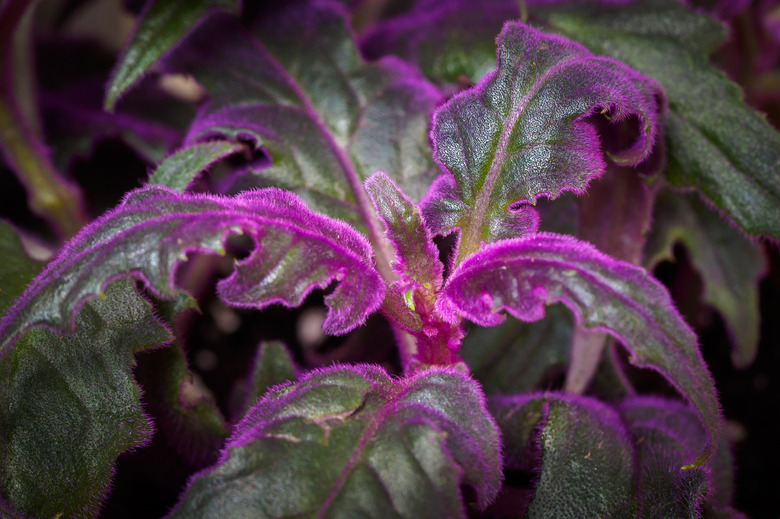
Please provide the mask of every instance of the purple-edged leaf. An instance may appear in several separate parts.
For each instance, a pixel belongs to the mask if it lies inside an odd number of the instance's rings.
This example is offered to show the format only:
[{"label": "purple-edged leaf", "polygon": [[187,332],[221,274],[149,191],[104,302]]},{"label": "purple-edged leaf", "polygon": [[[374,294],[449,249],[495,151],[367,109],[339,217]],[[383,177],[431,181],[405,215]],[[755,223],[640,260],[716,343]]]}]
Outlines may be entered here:
[{"label": "purple-edged leaf", "polygon": [[725,442],[721,442],[715,456],[706,465],[687,471],[679,471],[679,458],[694,456],[706,434],[692,409],[680,402],[651,397],[634,397],[624,401],[617,407],[629,429],[637,448],[639,471],[637,489],[637,517],[658,518],[676,517],[698,519],[700,510],[707,509],[713,514],[722,514],[726,517],[735,512],[729,508],[733,495],[733,469],[730,452]]},{"label": "purple-edged leaf", "polygon": [[732,359],[735,366],[744,368],[752,363],[757,351],[759,335],[758,282],[765,273],[767,266],[761,247],[752,243],[709,208],[694,195],[684,195],[668,190],[661,193],[654,208],[654,225],[645,249],[646,263],[650,269],[661,261],[674,259],[673,247],[676,242],[682,242],[688,251],[693,265],[702,275],[704,301],[720,311],[733,342]]},{"label": "purple-edged leaf", "polygon": [[326,1],[290,1],[262,9],[248,28],[229,16],[216,17],[200,28],[165,61],[167,69],[191,74],[209,91],[209,101],[191,127],[188,143],[217,135],[250,142],[265,151],[270,160],[251,166],[245,175],[237,179],[233,189],[270,185],[296,191],[312,208],[356,225],[372,227],[373,210],[362,188],[362,181],[377,170],[386,171],[411,198],[418,201],[439,171],[430,155],[427,136],[430,114],[440,99],[440,93],[412,68],[394,58],[366,65],[354,45],[343,5]]},{"label": "purple-edged leaf", "polygon": [[498,326],[489,328],[473,327],[463,340],[461,355],[471,370],[474,377],[479,381],[487,395],[500,394],[504,395],[525,393],[541,388],[540,384],[557,369],[561,370],[568,364],[573,322],[570,313],[561,305],[554,305],[547,309],[545,317],[541,320],[533,323],[527,323],[514,319],[508,319]]},{"label": "purple-edged leaf", "polygon": [[42,328],[30,330],[0,356],[0,495],[15,508],[32,517],[96,517],[109,486],[117,457],[124,451],[139,446],[148,440],[153,429],[140,408],[141,391],[133,380],[134,353],[171,341],[171,335],[156,319],[149,304],[136,294],[131,281],[109,285],[105,298],[85,303],[75,320],[76,332],[68,338]]},{"label": "purple-edged leaf", "polygon": [[342,334],[358,326],[382,303],[384,284],[373,266],[371,247],[361,235],[343,223],[312,212],[293,194],[272,188],[244,193],[231,198],[216,196],[179,194],[162,187],[150,187],[131,192],[120,206],[89,225],[61,251],[9,311],[0,323],[0,342],[5,348],[23,329],[43,324],[67,331],[73,316],[86,299],[99,295],[109,280],[130,276],[144,280],[153,292],[166,300],[175,297],[174,274],[177,264],[185,260],[187,252],[224,252],[223,243],[229,233],[245,233],[259,245],[250,256],[238,262],[232,275],[218,283],[218,291],[225,302],[241,307],[261,308],[274,303],[297,307],[314,288],[326,288],[331,281],[339,281],[335,290],[324,298],[330,309],[322,326],[327,333]]},{"label": "purple-edged leaf", "polygon": [[495,326],[505,319],[498,311],[505,310],[522,321],[536,321],[544,316],[544,305],[559,302],[566,304],[576,315],[581,326],[604,331],[618,339],[632,354],[631,361],[635,366],[652,368],[661,373],[692,403],[707,431],[707,441],[691,465],[699,466],[715,451],[719,435],[720,417],[715,387],[697,345],[696,337],[677,312],[667,290],[643,269],[605,256],[590,245],[570,237],[543,233],[534,236],[499,242],[488,246],[462,263],[453,273],[441,293],[436,307],[445,319],[455,320],[461,315],[483,326]]},{"label": "purple-edged leaf", "polygon": [[9,224],[0,219],[0,260],[3,266],[0,270],[0,317],[10,307],[14,300],[20,296],[36,275],[40,272],[42,265],[29,257],[15,229]]},{"label": "purple-edged leaf", "polygon": [[751,236],[765,235],[780,240],[780,134],[759,114],[745,103],[741,89],[716,67],[710,64],[707,56],[727,39],[727,31],[723,24],[675,0],[644,0],[609,6],[604,2],[574,2],[567,5],[539,5],[530,9],[532,19],[587,46],[592,52],[612,57],[660,82],[669,101],[669,112],[666,122],[666,133],[670,164],[665,175],[675,185],[696,188]]},{"label": "purple-edged leaf", "polygon": [[514,511],[523,517],[534,518],[577,519],[588,517],[650,517],[634,515],[634,484],[637,470],[633,442],[617,411],[593,399],[553,393],[536,394],[508,397],[496,397],[490,400],[489,407],[501,430],[504,441],[505,467],[522,470],[532,470],[536,475],[532,498],[526,510]]},{"label": "purple-edged leaf", "polygon": [[157,168],[148,180],[150,184],[165,186],[179,192],[184,192],[194,179],[204,170],[213,164],[239,151],[244,147],[240,144],[223,141],[214,141],[196,144],[180,150],[164,160]]},{"label": "purple-edged leaf", "polygon": [[255,404],[261,398],[273,387],[279,385],[296,380],[296,368],[290,353],[281,341],[264,341],[259,345],[257,354],[251,369],[246,378],[236,382],[233,389],[231,401],[232,407],[231,417],[235,422],[242,418]]},{"label": "purple-edged leaf", "polygon": [[478,507],[485,507],[496,495],[500,482],[500,459],[497,427],[487,412],[479,385],[457,370],[434,369],[400,380],[392,380],[381,368],[363,365],[354,367],[338,367],[312,372],[296,383],[280,387],[265,396],[236,428],[217,466],[194,477],[171,517],[197,517],[250,515],[254,517],[403,517],[414,518],[467,517],[460,488],[463,483],[475,489]]},{"label": "purple-edged leaf", "polygon": [[149,0],[146,8],[113,74],[106,93],[105,108],[111,111],[119,97],[136,83],[152,66],[161,57],[173,47],[212,9],[219,8],[238,11],[240,0]]},{"label": "purple-edged leaf", "polygon": [[377,211],[378,215],[385,225],[386,229],[385,235],[393,245],[396,253],[396,260],[392,265],[395,272],[399,274],[403,282],[410,285],[425,286],[429,289],[438,290],[442,286],[443,266],[439,258],[439,253],[418,209],[388,176],[382,172],[377,172],[365,182],[366,189]]},{"label": "purple-edged leaf", "polygon": [[615,122],[634,117],[639,120],[639,136],[625,148],[608,154],[618,164],[636,164],[648,155],[655,139],[661,91],[655,83],[613,60],[594,56],[582,46],[558,36],[548,35],[520,23],[508,22],[498,37],[498,68],[475,87],[456,96],[435,113],[432,134],[436,160],[453,176],[438,180],[423,202],[423,211],[434,233],[444,233],[454,226],[461,230],[459,258],[464,258],[479,249],[479,243],[517,237],[535,229],[535,211],[527,206],[516,207],[520,203],[534,203],[539,196],[554,197],[565,191],[583,193],[590,180],[603,172],[605,165],[597,132],[589,117],[599,112]]}]

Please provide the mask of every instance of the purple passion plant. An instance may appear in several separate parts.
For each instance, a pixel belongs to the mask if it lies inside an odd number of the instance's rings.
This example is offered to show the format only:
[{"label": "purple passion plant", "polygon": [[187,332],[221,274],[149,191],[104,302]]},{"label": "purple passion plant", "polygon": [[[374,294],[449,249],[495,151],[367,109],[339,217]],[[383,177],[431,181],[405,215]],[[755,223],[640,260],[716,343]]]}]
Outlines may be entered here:
[{"label": "purple passion plant", "polygon": [[[350,27],[350,7],[365,20],[366,7],[326,0],[274,2],[150,0],[111,78],[105,104],[111,110],[144,74],[188,74],[207,92],[180,145],[152,173],[146,185],[127,193],[119,205],[82,228],[45,267],[28,257],[13,227],[0,225],[4,262],[0,285],[0,514],[4,517],[97,517],[110,490],[119,455],[142,447],[159,433],[191,474],[168,517],[494,517],[733,518],[731,460],[722,429],[717,393],[693,332],[679,314],[666,288],[646,270],[669,256],[674,243],[683,242],[705,281],[704,299],[722,313],[734,340],[734,364],[745,366],[755,357],[758,319],[756,281],[765,270],[763,254],[742,235],[780,238],[780,138],[761,117],[744,105],[738,90],[706,57],[725,38],[722,24],[672,0],[577,3],[456,0],[415,2],[365,27],[358,42]],[[398,374],[374,364],[342,364],[303,370],[281,342],[262,342],[246,378],[235,381],[237,406],[229,411],[187,393],[189,374],[180,321],[198,304],[181,286],[182,271],[204,254],[227,255],[236,236],[251,245],[215,289],[223,303],[237,308],[298,307],[312,292],[325,291],[324,333],[346,335],[380,312],[392,327],[402,363]],[[8,58],[0,98],[0,140],[6,161],[22,179],[54,178],[53,209],[40,209],[67,236],[63,208],[80,207],[70,182],[57,174],[35,132]],[[634,367],[654,369],[682,397],[637,396],[620,350]],[[9,0],[0,5],[0,25],[22,32],[27,2]],[[0,31],[5,58],[14,54],[10,33]],[[564,384],[550,382],[551,368],[566,366]],[[705,200],[673,190],[673,186],[694,188]],[[202,173],[217,164],[222,174],[205,181]],[[358,336],[370,350],[372,337]]]}]

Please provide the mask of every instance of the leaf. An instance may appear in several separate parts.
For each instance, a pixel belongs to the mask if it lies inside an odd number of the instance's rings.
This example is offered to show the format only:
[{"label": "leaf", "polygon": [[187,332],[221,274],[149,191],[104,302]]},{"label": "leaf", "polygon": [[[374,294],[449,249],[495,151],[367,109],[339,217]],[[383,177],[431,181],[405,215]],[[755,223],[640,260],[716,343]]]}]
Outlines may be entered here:
[{"label": "leaf", "polygon": [[237,381],[234,387],[231,401],[233,409],[232,415],[236,422],[245,415],[254,405],[260,399],[272,388],[296,380],[296,369],[290,353],[281,341],[263,341],[260,345],[251,371],[246,379]]},{"label": "leaf", "polygon": [[640,468],[638,483],[638,504],[637,517],[658,518],[675,517],[697,519],[702,506],[715,511],[726,513],[731,511],[728,507],[733,495],[733,469],[730,452],[725,442],[721,442],[716,454],[709,463],[688,471],[679,471],[678,458],[694,455],[705,433],[692,410],[682,403],[654,397],[634,397],[624,401],[617,407],[635,440]]},{"label": "leaf", "polygon": [[[0,323],[0,343],[5,348],[24,329],[43,323],[61,330],[69,330],[72,317],[85,300],[101,294],[107,282],[120,276],[142,279],[157,297],[170,299],[176,295],[173,273],[189,252],[224,252],[222,243],[229,233],[247,233],[259,246],[249,257],[238,262],[232,275],[218,283],[217,290],[225,302],[241,307],[262,308],[274,303],[297,307],[313,288],[326,288],[331,281],[339,281],[335,290],[324,298],[329,310],[322,329],[333,334],[345,333],[361,324],[382,303],[384,283],[373,267],[370,247],[364,238],[345,224],[312,212],[294,195],[273,188],[240,194],[232,198],[215,196],[178,194],[162,187],[147,187],[128,194],[121,205],[86,227],[41,274],[9,311]],[[346,276],[357,270],[362,276]]]},{"label": "leaf", "polygon": [[171,341],[171,335],[155,318],[149,305],[135,293],[131,282],[124,281],[108,286],[105,298],[87,302],[75,318],[76,330],[72,337],[63,337],[49,330],[38,328],[29,331],[0,357],[0,450],[0,494],[15,508],[33,517],[97,517],[104,496],[109,488],[115,462],[120,453],[145,443],[153,430],[140,405],[140,390],[133,380],[134,353]]},{"label": "leaf", "polygon": [[481,243],[517,237],[536,230],[536,212],[525,204],[533,204],[539,196],[554,197],[565,191],[582,194],[591,179],[602,174],[605,167],[597,133],[589,117],[599,112],[615,123],[635,116],[639,121],[639,136],[627,147],[610,154],[610,160],[622,165],[638,163],[650,153],[656,135],[661,91],[655,83],[613,60],[594,56],[582,46],[554,35],[547,35],[520,23],[509,22],[498,36],[497,69],[475,87],[457,95],[435,112],[432,133],[435,160],[454,177],[438,181],[420,205],[433,233],[445,233],[452,228],[459,228],[461,235],[457,263],[479,249]]},{"label": "leaf", "polygon": [[556,368],[563,368],[568,364],[573,322],[570,314],[560,305],[554,305],[548,309],[543,319],[533,323],[525,323],[512,318],[495,327],[487,328],[473,327],[464,338],[461,353],[463,358],[487,395],[500,394],[507,395],[525,393],[540,388],[540,383]]},{"label": "leaf", "polygon": [[691,402],[705,427],[708,438],[696,459],[685,467],[701,465],[715,450],[719,436],[720,416],[715,387],[698,347],[695,335],[679,315],[666,289],[641,268],[609,258],[587,244],[570,237],[544,233],[533,236],[499,242],[488,246],[462,263],[453,273],[440,294],[436,309],[444,319],[455,320],[462,316],[482,326],[496,326],[505,318],[497,312],[503,309],[522,321],[540,320],[544,314],[544,305],[562,301],[573,311],[582,327],[604,331],[615,337],[632,353],[631,362],[638,367],[647,367],[658,371]]},{"label": "leaf", "polygon": [[2,315],[13,302],[17,298],[22,294],[24,290],[42,268],[40,263],[28,257],[21,241],[14,227],[0,219],[0,256],[3,266],[0,270],[0,315]]},{"label": "leaf", "polygon": [[165,53],[178,44],[180,40],[198,24],[210,10],[220,8],[238,12],[240,4],[240,0],[149,0],[138,24],[113,74],[106,94],[105,109],[112,111],[118,99],[140,79]]},{"label": "leaf", "polygon": [[193,145],[178,151],[164,160],[157,168],[149,179],[149,184],[158,185],[168,187],[182,194],[195,178],[204,170],[215,163],[241,150],[242,146],[240,144],[222,141],[213,141]]},{"label": "leaf", "polygon": [[170,346],[143,353],[133,374],[143,389],[143,406],[153,420],[158,434],[162,434],[167,445],[181,458],[195,468],[202,468],[215,462],[229,432],[226,422],[214,401],[200,393],[192,382],[192,375],[188,367],[187,358],[176,328],[176,320],[181,313],[198,307],[193,297],[181,291],[176,300],[160,302],[156,305],[157,313],[175,333],[177,337]]},{"label": "leaf", "polygon": [[632,517],[636,466],[633,442],[616,411],[594,399],[551,393],[537,393],[528,395],[509,397],[496,397],[490,400],[489,407],[501,430],[506,447],[506,466],[525,468],[533,466],[538,474],[533,496],[523,517],[532,518],[578,519],[584,517]]},{"label": "leaf", "polygon": [[365,182],[365,187],[379,217],[386,227],[385,237],[392,243],[397,257],[392,267],[401,278],[402,282],[411,286],[427,287],[428,289],[437,290],[441,288],[444,268],[439,258],[439,253],[425,224],[419,210],[388,176],[382,172],[377,172]]},{"label": "leaf", "polygon": [[294,191],[302,197],[312,209],[346,221],[362,230],[368,228],[371,241],[380,242],[372,209],[361,183],[376,170],[386,171],[411,198],[418,201],[438,173],[428,146],[429,115],[441,98],[440,93],[411,67],[398,60],[389,58],[367,65],[354,47],[344,6],[325,1],[288,1],[261,12],[247,29],[230,16],[213,17],[166,60],[166,70],[191,74],[209,92],[209,101],[191,127],[187,143],[218,136],[248,142],[265,151],[270,160],[254,166],[232,186],[234,191],[252,187],[275,186]]},{"label": "leaf", "polygon": [[655,79],[661,84],[669,100],[669,111],[666,128],[669,157],[668,180],[675,185],[696,188],[749,235],[780,239],[780,136],[764,118],[746,105],[740,88],[709,62],[706,56],[724,42],[727,35],[725,28],[715,20],[692,10],[682,3],[672,0],[645,0],[618,7],[611,7],[602,2],[551,7],[535,6],[531,13],[552,29],[583,44],[593,52],[610,56]]},{"label": "leaf", "polygon": [[318,516],[323,517],[406,517],[413,518],[466,517],[459,486],[464,483],[474,488],[479,506],[483,508],[496,496],[500,481],[500,459],[497,430],[485,407],[479,386],[459,371],[442,369],[425,371],[408,378],[393,381],[381,368],[366,365],[351,367],[336,367],[309,373],[297,383],[279,387],[265,396],[236,428],[217,466],[193,478],[171,518],[250,515],[256,517]]},{"label": "leaf", "polygon": [[645,249],[646,263],[649,269],[664,260],[674,260],[673,245],[679,242],[685,245],[694,266],[700,273],[703,281],[703,300],[721,313],[733,342],[732,361],[736,367],[745,368],[753,362],[757,352],[759,337],[759,305],[758,282],[767,272],[767,264],[762,250],[757,244],[753,244],[710,209],[694,195],[687,195],[667,190],[659,194],[654,211],[654,225]]}]

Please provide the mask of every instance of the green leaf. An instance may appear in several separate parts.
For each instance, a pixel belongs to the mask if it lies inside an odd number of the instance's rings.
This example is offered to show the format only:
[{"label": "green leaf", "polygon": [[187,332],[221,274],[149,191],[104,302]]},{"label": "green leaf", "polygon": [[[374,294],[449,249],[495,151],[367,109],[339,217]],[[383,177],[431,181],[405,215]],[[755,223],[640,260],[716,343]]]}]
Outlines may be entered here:
[{"label": "green leaf", "polygon": [[63,337],[47,329],[37,328],[29,331],[0,357],[0,454],[0,494],[15,508],[34,517],[96,517],[102,500],[109,487],[116,459],[122,452],[141,445],[148,440],[152,428],[140,407],[140,390],[133,380],[134,353],[171,341],[171,335],[156,319],[149,304],[136,294],[131,282],[123,281],[108,286],[105,298],[87,302],[76,317],[76,330],[73,336]]},{"label": "green leaf", "polygon": [[14,227],[0,219],[0,256],[3,265],[0,269],[0,316],[2,316],[14,300],[18,298],[41,269],[42,265],[28,256]]},{"label": "green leaf", "polygon": [[459,371],[438,369],[425,371],[407,379],[393,380],[379,367],[365,366],[338,367],[312,372],[297,383],[279,387],[265,396],[236,428],[218,465],[192,479],[172,518],[225,516],[286,517],[466,518],[459,485],[473,486],[480,508],[488,504],[499,490],[500,470],[497,429],[486,410],[479,386]]},{"label": "green leaf", "polygon": [[472,371],[473,375],[482,385],[486,395],[501,394],[505,395],[525,393],[540,388],[539,384],[556,368],[563,368],[568,364],[573,322],[571,314],[563,305],[554,305],[547,308],[546,315],[542,320],[532,323],[527,323],[511,318],[496,327],[486,328],[474,326],[464,338],[461,355]]},{"label": "green leaf", "polygon": [[433,232],[443,234],[454,228],[460,229],[461,236],[456,264],[478,250],[481,243],[514,238],[536,230],[536,212],[528,206],[541,196],[553,198],[566,191],[582,195],[590,181],[603,173],[606,165],[593,114],[599,113],[612,123],[634,118],[639,121],[638,132],[626,146],[611,150],[609,160],[622,165],[635,164],[645,159],[653,146],[662,107],[660,89],[657,84],[613,60],[595,56],[578,44],[557,36],[543,33],[520,23],[508,22],[497,38],[498,49],[497,68],[476,86],[455,96],[436,111],[431,132],[436,160],[451,174],[438,180],[422,204],[422,210]]},{"label": "green leaf", "polygon": [[617,412],[611,408],[593,399],[548,393],[514,397],[497,397],[490,400],[489,407],[500,428],[505,445],[505,463],[508,468],[526,469],[533,467],[538,474],[532,499],[525,513],[525,518],[576,519],[587,517],[633,517],[634,481],[637,470],[632,439],[627,433]]},{"label": "green leaf", "polygon": [[673,247],[675,243],[680,242],[685,245],[693,265],[701,274],[704,290],[702,299],[720,312],[734,344],[732,359],[735,366],[743,368],[751,364],[756,356],[759,338],[759,305],[758,282],[766,272],[767,266],[762,249],[756,244],[752,243],[709,208],[694,195],[688,195],[666,190],[659,195],[654,210],[654,225],[645,248],[646,264],[650,269],[663,260],[674,260]]},{"label": "green leaf", "polygon": [[296,380],[296,369],[290,354],[284,344],[279,341],[265,341],[260,344],[251,372],[245,379],[237,381],[233,389],[231,401],[233,409],[232,415],[237,419],[243,417],[248,410],[273,387]]},{"label": "green leaf", "polygon": [[[216,461],[219,451],[228,435],[228,427],[215,402],[204,395],[193,385],[192,375],[188,367],[186,354],[180,341],[177,337],[171,345],[144,353],[135,370],[135,376],[143,390],[144,407],[154,421],[157,432],[164,435],[166,444],[180,457],[196,468],[201,468]],[[182,312],[198,308],[196,300],[182,290],[174,300],[160,302],[156,304],[157,313],[171,329],[175,330],[176,319]]]},{"label": "green leaf", "polygon": [[558,32],[582,43],[595,53],[610,56],[655,79],[662,85],[670,103],[666,129],[669,158],[667,177],[673,185],[696,188],[751,236],[768,236],[780,240],[780,136],[762,116],[747,106],[740,88],[709,62],[706,56],[726,39],[726,29],[717,21],[697,12],[674,0],[645,0],[610,9],[601,2],[550,7],[537,6],[532,9],[532,16]]},{"label": "green leaf", "polygon": [[312,209],[346,221],[363,229],[373,227],[373,210],[363,190],[362,182],[377,170],[385,171],[413,200],[418,201],[438,173],[428,147],[428,126],[431,112],[440,100],[439,92],[409,66],[394,58],[366,64],[355,47],[343,6],[329,2],[286,1],[247,25],[227,16],[216,17],[202,26],[166,59],[167,68],[193,75],[209,92],[209,101],[191,127],[188,143],[220,135],[254,144],[267,154],[268,162],[250,165],[249,171],[237,178],[232,190],[274,186],[295,191]]},{"label": "green leaf", "polygon": [[106,95],[105,108],[111,112],[119,98],[139,80],[161,57],[178,43],[211,9],[220,8],[239,11],[240,0],[151,0],[125,50],[112,76]]},{"label": "green leaf", "polygon": [[149,179],[149,184],[159,185],[169,187],[182,194],[194,179],[204,170],[213,164],[241,150],[244,147],[240,144],[223,141],[213,141],[193,145],[178,151],[164,160],[157,168]]}]

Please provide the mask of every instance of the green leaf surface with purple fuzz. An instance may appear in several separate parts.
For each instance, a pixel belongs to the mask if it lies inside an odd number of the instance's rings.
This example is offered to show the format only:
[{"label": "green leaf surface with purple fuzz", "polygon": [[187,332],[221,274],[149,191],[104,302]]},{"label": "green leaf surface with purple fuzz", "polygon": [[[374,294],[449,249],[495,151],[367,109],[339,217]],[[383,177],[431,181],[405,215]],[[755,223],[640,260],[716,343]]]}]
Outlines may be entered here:
[{"label": "green leaf surface with purple fuzz", "polygon": [[496,496],[500,482],[500,460],[498,431],[486,408],[480,388],[464,374],[452,369],[434,369],[393,381],[380,367],[361,365],[349,367],[339,366],[309,373],[298,382],[279,387],[261,399],[236,428],[218,464],[192,478],[181,501],[170,517],[210,517],[214,515],[265,517],[343,517],[466,518],[466,512],[460,488],[463,484],[473,487],[479,508],[484,508]]},{"label": "green leaf surface with purple fuzz", "polygon": [[591,179],[603,173],[605,165],[597,130],[587,118],[600,113],[614,122],[636,117],[639,121],[639,134],[628,146],[609,155],[611,160],[621,164],[637,164],[648,155],[656,138],[658,116],[663,108],[661,91],[657,84],[613,60],[594,56],[580,45],[555,35],[548,35],[520,23],[508,22],[498,37],[497,69],[473,88],[457,95],[435,112],[432,133],[435,159],[451,176],[440,177],[422,203],[422,209],[433,233],[445,233],[453,228],[461,229],[459,259],[478,250],[480,243],[516,237],[536,230],[538,217],[533,209],[518,203],[533,204],[539,196],[554,197],[565,191],[583,193]]},{"label": "green leaf surface with purple fuzz", "polygon": [[[229,234],[244,233],[254,239],[257,247],[250,256],[238,262],[232,275],[218,283],[218,292],[224,301],[239,307],[261,308],[274,303],[297,307],[314,288],[326,288],[331,281],[339,281],[334,291],[325,298],[329,311],[323,324],[325,332],[340,334],[359,326],[382,302],[384,290],[383,282],[373,266],[372,250],[365,238],[345,224],[312,212],[294,194],[271,188],[243,193],[232,198],[217,196],[179,194],[162,187],[149,187],[129,193],[122,204],[82,230],[43,271],[0,321],[0,343],[5,351],[19,333],[30,327],[44,324],[64,331],[71,329],[73,316],[84,302],[101,294],[109,281],[123,276],[142,279],[154,293],[164,299],[172,299],[178,293],[173,281],[176,267],[190,251],[224,253],[223,242]],[[349,275],[357,270],[361,276]]]},{"label": "green leaf surface with purple fuzz", "polygon": [[180,150],[165,159],[155,170],[149,178],[149,184],[165,186],[180,192],[184,192],[197,176],[211,165],[241,150],[244,146],[226,141],[215,141],[195,144]]},{"label": "green leaf surface with purple fuzz", "polygon": [[677,460],[681,457],[688,457],[694,455],[706,434],[693,411],[682,402],[644,396],[628,398],[616,407],[627,426],[637,450],[637,461],[640,468],[637,481],[637,517],[660,519],[675,517],[695,519],[702,517],[744,517],[730,507],[733,496],[733,467],[727,441],[721,441],[715,456],[705,465],[688,471],[679,471]]},{"label": "green leaf surface with purple fuzz", "polygon": [[242,25],[235,17],[221,16],[208,21],[165,61],[165,69],[192,74],[209,92],[209,100],[191,126],[187,142],[216,137],[245,140],[263,151],[266,159],[253,162],[244,173],[234,178],[233,191],[254,187],[276,186],[297,192],[311,208],[346,221],[360,228],[371,227],[373,215],[361,183],[378,169],[386,172],[413,199],[418,201],[439,171],[430,155],[427,136],[430,114],[442,96],[412,67],[391,57],[375,63],[365,63],[355,47],[344,6],[330,1],[291,1],[269,8],[260,8],[255,18]]},{"label": "green leaf surface with purple fuzz", "polygon": [[448,280],[437,302],[437,309],[444,318],[452,320],[463,317],[483,326],[495,326],[505,319],[498,311],[505,310],[522,321],[534,321],[543,318],[545,305],[557,302],[565,303],[576,315],[581,326],[607,332],[623,343],[632,354],[631,361],[635,366],[652,368],[661,373],[692,403],[707,431],[707,439],[695,460],[679,460],[697,467],[715,452],[719,436],[720,416],[714,383],[699,351],[695,335],[679,315],[666,288],[639,267],[609,258],[588,244],[566,236],[540,233],[529,237],[498,242],[487,246],[459,265]]},{"label": "green leaf surface with purple fuzz", "polygon": [[0,495],[15,508],[32,517],[97,517],[103,498],[109,489],[117,457],[124,451],[144,445],[152,433],[152,427],[141,408],[141,391],[133,379],[134,353],[171,341],[171,334],[155,317],[149,304],[136,294],[132,282],[122,281],[108,286],[104,298],[87,302],[76,316],[74,335],[64,337],[50,330],[38,328],[28,331],[0,358]]},{"label": "green leaf surface with purple fuzz", "polygon": [[490,400],[489,407],[499,426],[506,444],[505,461],[507,468],[533,471],[536,475],[532,496],[526,510],[517,510],[518,516],[530,519],[579,519],[585,517],[608,517],[613,518],[634,517],[634,483],[637,470],[633,441],[617,412],[605,404],[590,398],[550,393],[534,393],[529,395],[495,397]]}]

